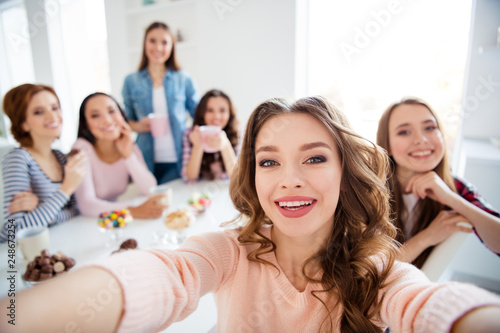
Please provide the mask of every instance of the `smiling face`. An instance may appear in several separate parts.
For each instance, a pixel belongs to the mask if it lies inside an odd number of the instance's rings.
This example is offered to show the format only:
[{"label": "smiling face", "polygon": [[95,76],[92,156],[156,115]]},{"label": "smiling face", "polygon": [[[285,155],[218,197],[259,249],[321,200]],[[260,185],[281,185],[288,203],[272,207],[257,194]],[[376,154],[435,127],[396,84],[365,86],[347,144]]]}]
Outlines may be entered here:
[{"label": "smiling face", "polygon": [[62,123],[62,115],[59,103],[57,97],[50,92],[45,90],[37,93],[31,98],[26,110],[26,119],[22,125],[24,131],[29,133],[34,142],[45,139],[53,140],[57,138],[61,135]]},{"label": "smiling face", "polygon": [[265,213],[271,220],[280,233],[293,238],[303,238],[325,240],[328,236],[333,226],[333,219],[339,196],[342,173],[339,155],[336,144],[331,134],[321,122],[312,116],[305,114],[287,114],[273,117],[264,124],[257,136],[255,141],[256,163],[255,183],[259,201]]},{"label": "smiling face", "polygon": [[225,128],[229,120],[230,116],[230,108],[228,100],[223,97],[219,96],[217,97],[210,97],[207,102],[206,111],[204,115],[204,121],[206,125],[218,126],[220,128]]},{"label": "smiling face", "polygon": [[171,35],[164,29],[160,28],[157,28],[152,30],[147,33],[144,46],[145,50],[146,56],[150,64],[165,64],[171,55],[173,44],[173,40]]},{"label": "smiling face", "polygon": [[417,104],[413,105],[401,104],[393,110],[389,120],[389,153],[394,159],[397,165],[399,175],[403,173],[407,176],[423,173],[433,170],[443,159],[445,151],[443,136],[438,126],[436,119],[427,107]]},{"label": "smiling face", "polygon": [[121,133],[121,126],[125,121],[116,103],[110,97],[103,95],[96,95],[88,100],[85,107],[85,116],[88,128],[96,140],[115,140],[119,138]]}]

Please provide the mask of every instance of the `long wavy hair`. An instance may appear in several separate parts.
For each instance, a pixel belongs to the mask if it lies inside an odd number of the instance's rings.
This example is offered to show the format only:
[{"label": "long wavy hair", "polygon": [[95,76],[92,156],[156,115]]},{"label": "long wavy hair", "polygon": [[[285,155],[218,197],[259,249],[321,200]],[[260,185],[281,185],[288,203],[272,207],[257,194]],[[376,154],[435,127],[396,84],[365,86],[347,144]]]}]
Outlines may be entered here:
[{"label": "long wavy hair", "polygon": [[146,53],[146,48],[147,36],[150,31],[156,29],[163,29],[171,36],[173,45],[172,46],[171,54],[165,63],[166,68],[172,70],[177,71],[181,69],[177,61],[176,54],[176,39],[174,35],[168,25],[162,22],[152,22],[146,29],[143,40],[143,46],[141,60],[138,69],[140,71],[148,66],[149,62]]},{"label": "long wavy hair", "polygon": [[[397,239],[400,243],[406,242],[405,235],[406,229],[405,224],[401,217],[405,209],[402,194],[401,187],[396,176],[397,164],[391,155],[389,135],[389,121],[392,113],[399,105],[421,105],[428,109],[435,119],[439,130],[442,131],[442,127],[439,119],[434,111],[424,100],[414,97],[408,97],[390,105],[384,112],[380,118],[377,133],[377,144],[386,150],[390,156],[390,163],[391,171],[387,183],[392,195],[390,202],[392,218],[398,230]],[[443,209],[449,209],[442,204],[429,198],[420,199],[412,212],[408,214],[417,214],[418,217],[410,235],[414,235],[426,228]],[[444,149],[444,154],[443,158],[440,162],[433,170],[447,185],[451,189],[456,192],[456,188],[454,184],[454,180],[451,174],[448,155],[443,135]],[[434,247],[429,247],[416,258],[413,263],[417,267],[421,268]]]},{"label": "long wavy hair", "polygon": [[[228,95],[220,90],[212,89],[206,93],[201,99],[195,111],[193,122],[193,125],[197,125],[201,126],[206,125],[204,118],[207,111],[207,105],[210,98],[215,97],[222,97],[229,103],[229,114],[230,114],[228,122],[222,130],[224,130],[233,148],[235,150],[239,142],[239,133],[238,129],[239,125],[236,115],[236,111],[232,102]],[[213,179],[213,175],[209,166],[218,158],[219,154],[213,153],[205,153],[204,152],[200,169],[200,173],[207,176],[208,178]],[[222,165],[224,172],[226,166]]]},{"label": "long wavy hair", "polygon": [[[261,232],[261,226],[273,224],[260,205],[255,185],[256,162],[255,157],[255,140],[263,126],[270,118],[285,114],[307,114],[319,120],[329,131],[337,144],[342,168],[341,190],[334,216],[334,225],[325,246],[305,262],[302,272],[307,280],[321,284],[323,289],[312,291],[313,296],[321,302],[328,313],[321,325],[330,325],[330,332],[334,329],[333,313],[338,307],[342,309],[340,325],[341,332],[381,332],[381,328],[371,321],[377,317],[382,301],[378,292],[389,283],[387,279],[397,253],[397,246],[394,240],[396,229],[389,219],[389,192],[385,185],[388,166],[387,155],[375,145],[354,133],[344,114],[327,100],[321,97],[308,97],[291,104],[281,99],[271,99],[260,104],[253,112],[247,124],[239,159],[231,178],[230,193],[233,203],[240,213],[240,218],[249,221],[240,229],[239,241],[244,244],[256,244],[260,246],[248,255],[249,260],[272,265],[260,257],[264,254],[275,251],[277,246]],[[320,280],[316,280],[306,274],[306,266],[320,264],[323,273]],[[337,301],[329,305],[319,298],[320,294],[326,295],[328,299]],[[383,265],[377,267],[376,258],[382,258]]]}]

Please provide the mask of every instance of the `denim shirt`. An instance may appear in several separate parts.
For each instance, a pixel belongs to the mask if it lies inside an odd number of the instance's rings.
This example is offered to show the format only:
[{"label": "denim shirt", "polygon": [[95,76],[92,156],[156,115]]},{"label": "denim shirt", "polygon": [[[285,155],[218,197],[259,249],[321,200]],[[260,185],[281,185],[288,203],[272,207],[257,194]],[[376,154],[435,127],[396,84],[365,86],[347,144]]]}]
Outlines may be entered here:
[{"label": "denim shirt", "polygon": [[[177,165],[179,176],[182,168],[182,139],[187,118],[186,109],[193,118],[195,109],[199,101],[199,97],[194,83],[189,74],[183,71],[174,71],[169,69],[164,78],[163,84],[167,100],[168,114],[177,157]],[[152,97],[153,85],[146,68],[140,71],[130,74],[126,77],[122,91],[123,101],[124,99],[125,112],[129,120],[138,121],[149,114],[153,112],[153,99]],[[154,142],[151,132],[138,134],[136,142],[141,150],[149,170],[154,173]]]}]

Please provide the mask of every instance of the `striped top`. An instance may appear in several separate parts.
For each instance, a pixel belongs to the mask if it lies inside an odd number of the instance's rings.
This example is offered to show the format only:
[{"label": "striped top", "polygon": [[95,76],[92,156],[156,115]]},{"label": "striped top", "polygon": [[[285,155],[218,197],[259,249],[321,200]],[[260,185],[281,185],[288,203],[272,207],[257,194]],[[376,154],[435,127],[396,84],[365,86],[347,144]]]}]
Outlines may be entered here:
[{"label": "striped top", "polygon": [[[0,242],[5,242],[8,238],[7,221],[13,220],[17,230],[34,226],[49,226],[66,221],[78,214],[76,203],[74,196],[70,197],[59,189],[61,186],[61,182],[54,182],[49,179],[28,151],[22,148],[15,148],[6,155],[2,165],[2,169],[4,184],[4,197],[3,208],[5,217],[2,228],[0,232]],[[37,207],[33,210],[29,212],[20,212],[11,214],[7,211],[14,195],[21,191],[32,191],[38,198],[39,202]],[[62,167],[66,164],[66,156],[61,152],[57,150],[52,150]]]}]

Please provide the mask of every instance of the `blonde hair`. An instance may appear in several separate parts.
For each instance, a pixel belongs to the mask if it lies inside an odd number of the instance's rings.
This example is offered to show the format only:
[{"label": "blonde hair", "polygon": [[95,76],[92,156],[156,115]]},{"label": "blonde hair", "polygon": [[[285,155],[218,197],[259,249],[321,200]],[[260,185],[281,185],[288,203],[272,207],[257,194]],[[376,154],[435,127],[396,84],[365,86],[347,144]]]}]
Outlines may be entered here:
[{"label": "blonde hair", "polygon": [[[389,126],[389,121],[393,111],[400,105],[421,105],[428,109],[435,119],[438,127],[441,131],[442,127],[440,121],[433,109],[423,100],[415,97],[407,97],[398,102],[389,105],[380,118],[377,133],[377,144],[390,153]],[[395,175],[397,164],[391,156],[391,172],[388,179],[387,185],[392,193],[392,197],[390,201],[392,218],[398,230],[397,239],[401,244],[405,242],[405,233],[406,229],[404,224],[400,217],[404,209],[404,204],[398,180]],[[411,233],[413,235],[428,227],[441,210],[445,209],[445,206],[440,203],[429,198],[419,201],[415,209],[418,215],[418,217]],[[444,141],[444,154],[443,158],[437,166],[433,170],[452,190],[456,192],[454,181],[450,171],[449,159]],[[420,269],[434,247],[429,247],[414,260],[413,264]]]},{"label": "blonde hair", "polygon": [[[259,231],[264,224],[272,225],[272,221],[268,218],[260,205],[255,186],[255,140],[263,126],[269,119],[284,114],[307,114],[319,120],[329,131],[337,144],[342,168],[341,190],[334,217],[334,228],[329,236],[326,246],[307,261],[303,268],[303,274],[308,281],[321,283],[323,289],[311,292],[324,306],[328,313],[323,324],[328,323],[333,331],[332,313],[339,304],[342,308],[341,325],[341,332],[381,332],[381,329],[371,322],[380,309],[379,290],[385,286],[388,275],[392,267],[397,249],[394,242],[395,228],[389,220],[388,190],[385,185],[387,169],[387,157],[383,151],[353,132],[344,114],[327,100],[321,97],[307,97],[299,100],[292,104],[282,99],[271,99],[260,104],[253,112],[248,122],[239,159],[231,178],[230,192],[233,203],[240,212],[240,217],[248,218],[248,223],[240,229],[239,241],[244,244],[260,244],[259,248],[247,255],[249,260],[272,265],[261,258],[264,253],[275,251],[276,245]],[[323,271],[321,279],[317,281],[305,274],[305,266],[314,263],[319,263]],[[338,299],[333,308],[329,308],[316,294],[323,293]],[[373,260],[374,256],[382,256],[384,264],[382,268],[378,267]]]}]

